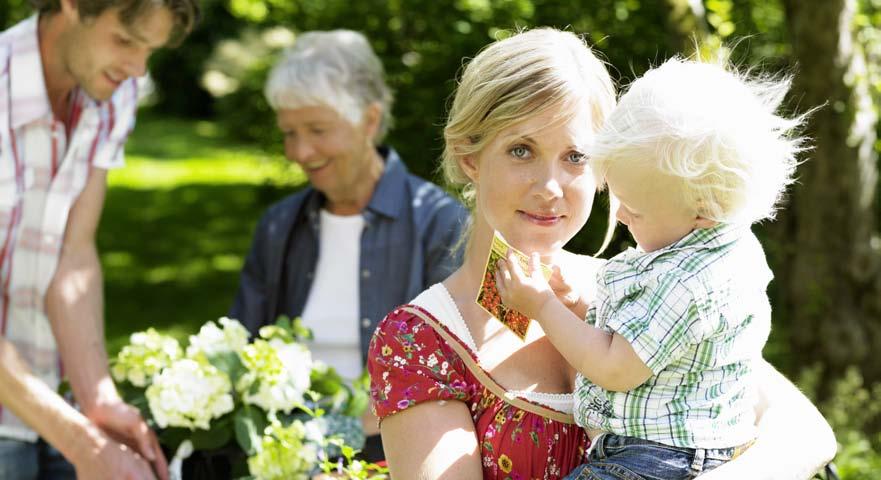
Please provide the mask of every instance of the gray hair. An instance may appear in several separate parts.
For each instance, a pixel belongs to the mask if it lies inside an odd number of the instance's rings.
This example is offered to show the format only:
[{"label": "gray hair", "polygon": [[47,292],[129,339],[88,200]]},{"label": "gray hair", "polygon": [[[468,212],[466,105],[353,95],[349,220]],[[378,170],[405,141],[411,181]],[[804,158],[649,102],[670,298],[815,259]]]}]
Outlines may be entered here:
[{"label": "gray hair", "polygon": [[348,30],[306,32],[298,36],[294,45],[272,69],[265,87],[265,96],[273,110],[300,108],[310,106],[328,106],[354,125],[360,123],[366,108],[373,103],[379,103],[383,111],[380,126],[374,139],[375,144],[381,142],[390,127],[393,96],[385,82],[383,65],[362,33]]}]

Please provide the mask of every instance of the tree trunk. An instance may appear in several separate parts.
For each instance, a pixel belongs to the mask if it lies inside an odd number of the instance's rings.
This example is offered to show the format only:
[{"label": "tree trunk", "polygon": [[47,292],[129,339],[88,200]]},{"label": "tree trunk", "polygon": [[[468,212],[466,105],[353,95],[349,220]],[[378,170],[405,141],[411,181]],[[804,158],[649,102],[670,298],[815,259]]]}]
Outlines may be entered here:
[{"label": "tree trunk", "polygon": [[814,147],[798,170],[798,182],[791,191],[791,203],[775,227],[781,255],[774,267],[778,277],[777,317],[781,313],[790,330],[792,351],[800,367],[820,361],[826,367],[826,381],[837,377],[847,365],[860,365],[866,381],[881,381],[881,365],[876,356],[881,349],[881,243],[876,228],[879,215],[877,197],[877,155],[874,149],[878,119],[871,100],[864,53],[854,36],[853,23],[857,0],[784,0],[787,22],[797,67],[793,93],[800,111],[824,104],[810,119],[807,130]]}]

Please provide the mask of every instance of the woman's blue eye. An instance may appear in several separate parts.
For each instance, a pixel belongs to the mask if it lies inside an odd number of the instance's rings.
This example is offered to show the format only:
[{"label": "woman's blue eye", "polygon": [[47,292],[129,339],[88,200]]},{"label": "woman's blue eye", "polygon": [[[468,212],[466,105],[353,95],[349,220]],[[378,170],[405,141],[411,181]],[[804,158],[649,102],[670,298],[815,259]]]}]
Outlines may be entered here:
[{"label": "woman's blue eye", "polygon": [[510,149],[509,153],[516,158],[521,159],[526,158],[530,155],[531,151],[527,147],[520,145],[521,146],[516,146]]},{"label": "woman's blue eye", "polygon": [[587,161],[587,155],[577,152],[573,152],[568,155],[567,161],[574,164],[581,164]]}]

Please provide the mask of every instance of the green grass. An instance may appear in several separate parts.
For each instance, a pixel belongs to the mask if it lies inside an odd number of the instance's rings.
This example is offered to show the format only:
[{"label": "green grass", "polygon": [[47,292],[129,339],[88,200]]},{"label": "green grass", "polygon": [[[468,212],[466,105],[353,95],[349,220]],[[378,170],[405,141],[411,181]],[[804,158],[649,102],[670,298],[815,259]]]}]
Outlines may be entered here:
[{"label": "green grass", "polygon": [[203,323],[226,314],[234,296],[240,270],[257,220],[268,205],[303,186],[305,176],[278,155],[266,153],[257,148],[228,141],[213,122],[161,118],[142,114],[126,148],[127,166],[111,173],[98,240],[105,280],[106,336],[111,355],[127,342],[129,333],[153,327],[182,339]]}]

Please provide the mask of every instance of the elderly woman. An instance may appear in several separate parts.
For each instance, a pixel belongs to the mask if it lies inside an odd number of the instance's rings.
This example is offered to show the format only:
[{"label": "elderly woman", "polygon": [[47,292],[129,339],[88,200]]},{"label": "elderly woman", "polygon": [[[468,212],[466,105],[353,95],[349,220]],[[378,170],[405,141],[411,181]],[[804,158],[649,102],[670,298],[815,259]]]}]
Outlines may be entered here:
[{"label": "elderly woman", "polygon": [[[600,261],[565,252],[562,247],[583,227],[590,213],[596,188],[586,157],[595,134],[615,104],[615,92],[605,67],[576,35],[546,28],[518,34],[490,45],[470,62],[462,75],[445,130],[444,168],[450,182],[463,189],[473,210],[473,228],[468,236],[462,268],[389,314],[378,326],[370,350],[371,393],[381,424],[383,442],[393,479],[561,479],[585,460],[591,439],[574,423],[572,394],[575,373],[536,323],[531,326],[522,340],[475,303],[495,230],[521,251],[539,252],[545,264],[595,271]],[[834,455],[835,441],[830,428],[809,401],[779,373],[763,362],[758,373],[756,404],[758,439],[743,455],[707,474],[706,479],[805,479]],[[695,452],[694,464],[703,465],[704,458]],[[621,478],[639,478],[623,472]]]},{"label": "elderly woman", "polygon": [[[377,324],[390,309],[404,303],[429,286],[448,276],[460,263],[451,250],[467,222],[468,210],[438,187],[409,173],[393,147],[381,145],[391,122],[392,95],[385,82],[382,64],[362,34],[352,31],[305,32],[271,71],[264,91],[284,137],[285,157],[305,171],[310,186],[270,207],[257,226],[252,246],[241,275],[240,285],[231,313],[253,332],[283,315],[300,318],[315,334],[310,346],[314,358],[326,362],[349,380],[359,377],[364,369],[369,341]],[[378,436],[368,440],[365,456],[377,458]],[[376,432],[376,420],[365,420],[366,433]]]}]

